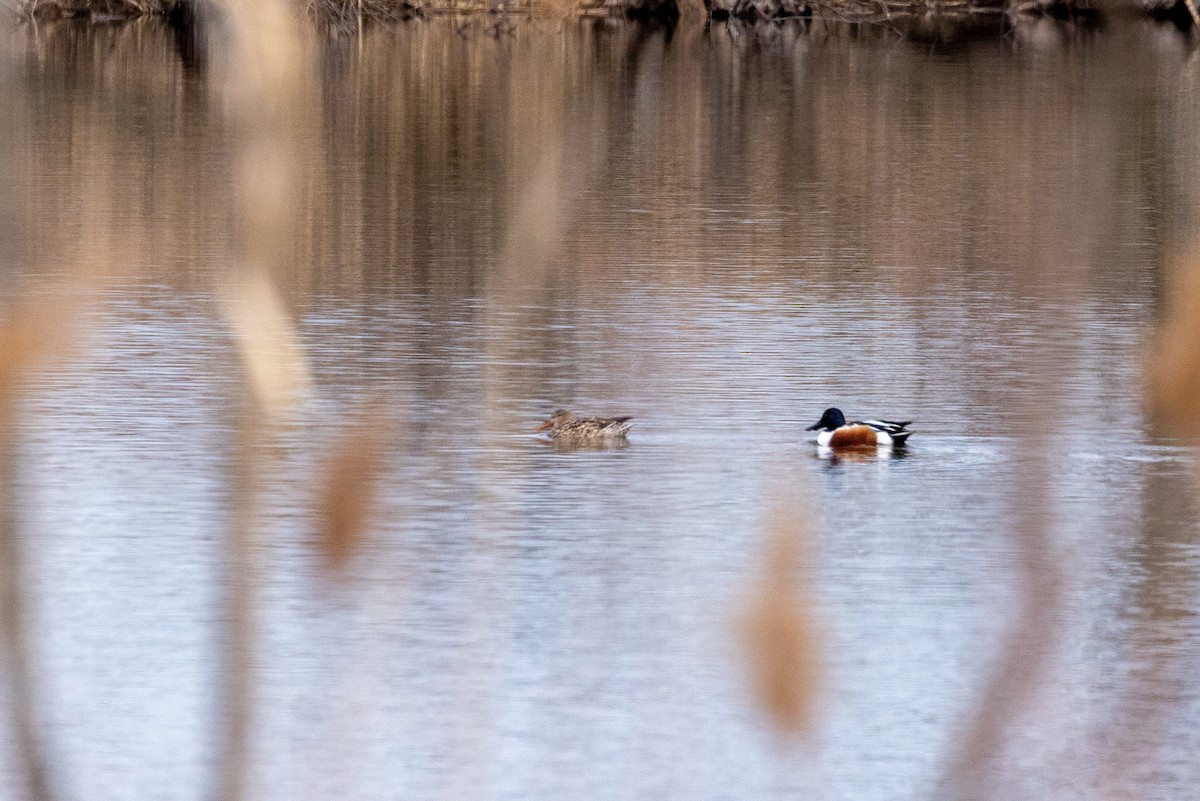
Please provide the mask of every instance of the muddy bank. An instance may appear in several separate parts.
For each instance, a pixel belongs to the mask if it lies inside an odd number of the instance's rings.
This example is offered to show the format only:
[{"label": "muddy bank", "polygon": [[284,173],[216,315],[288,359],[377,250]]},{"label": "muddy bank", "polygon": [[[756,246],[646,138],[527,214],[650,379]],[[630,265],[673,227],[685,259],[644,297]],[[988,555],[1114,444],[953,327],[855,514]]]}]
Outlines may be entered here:
[{"label": "muddy bank", "polygon": [[[363,18],[393,20],[444,14],[535,12],[539,9],[671,21],[686,15],[707,16],[717,20],[769,21],[791,19],[823,19],[865,24],[878,23],[892,25],[898,32],[916,35],[948,25],[972,27],[982,18],[1048,17],[1074,22],[1098,21],[1107,17],[1151,16],[1188,29],[1200,24],[1200,0],[1128,0],[1124,3],[1101,0],[947,0],[941,3],[922,0],[580,0],[343,0],[295,0],[312,17],[339,22]],[[84,17],[99,21],[146,15],[162,15],[181,25],[190,24],[196,10],[207,4],[202,0],[12,0],[7,4],[21,16],[43,18]]]}]

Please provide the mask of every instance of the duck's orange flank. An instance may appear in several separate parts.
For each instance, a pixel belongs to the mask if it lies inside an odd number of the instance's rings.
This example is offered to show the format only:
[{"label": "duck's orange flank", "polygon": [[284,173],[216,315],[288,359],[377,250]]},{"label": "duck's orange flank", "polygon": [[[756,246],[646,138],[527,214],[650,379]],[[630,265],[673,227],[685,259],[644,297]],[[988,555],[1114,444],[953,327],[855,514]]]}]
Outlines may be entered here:
[{"label": "duck's orange flank", "polygon": [[829,443],[829,447],[858,447],[875,446],[878,441],[877,432],[869,425],[850,425],[837,429],[833,434]]}]

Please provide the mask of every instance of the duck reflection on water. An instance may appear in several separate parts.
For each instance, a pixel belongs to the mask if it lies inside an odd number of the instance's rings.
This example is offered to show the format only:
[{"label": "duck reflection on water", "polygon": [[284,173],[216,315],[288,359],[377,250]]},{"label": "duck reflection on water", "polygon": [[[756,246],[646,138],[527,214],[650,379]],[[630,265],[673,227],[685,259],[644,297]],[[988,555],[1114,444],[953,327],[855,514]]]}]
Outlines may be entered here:
[{"label": "duck reflection on water", "polygon": [[850,463],[897,461],[908,458],[911,454],[906,448],[835,448],[824,446],[818,446],[816,455],[831,467],[839,464]]}]

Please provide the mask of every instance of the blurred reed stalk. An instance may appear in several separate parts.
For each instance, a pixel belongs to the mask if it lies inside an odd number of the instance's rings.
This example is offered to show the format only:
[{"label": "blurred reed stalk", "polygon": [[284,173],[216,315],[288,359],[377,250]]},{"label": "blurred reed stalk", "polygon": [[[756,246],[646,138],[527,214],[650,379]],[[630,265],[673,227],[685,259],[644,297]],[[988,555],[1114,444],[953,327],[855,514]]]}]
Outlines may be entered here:
[{"label": "blurred reed stalk", "polygon": [[390,426],[383,412],[383,404],[378,404],[361,414],[334,443],[321,483],[317,489],[317,536],[314,545],[322,559],[327,575],[333,578],[344,578],[347,564],[360,545],[375,510],[378,483],[386,462],[386,444],[390,439]]},{"label": "blurred reed stalk", "polygon": [[802,734],[810,732],[815,722],[815,703],[820,685],[822,649],[814,612],[814,599],[810,587],[810,538],[807,509],[794,500],[780,500],[771,504],[764,532],[764,563],[762,575],[752,594],[741,625],[749,658],[754,691],[761,705],[777,728],[788,734]]},{"label": "blurred reed stalk", "polygon": [[[997,532],[1012,542],[1014,611],[1009,617],[1006,635],[1001,639],[990,676],[964,720],[935,797],[949,801],[977,801],[1015,797],[1020,779],[1002,772],[1018,721],[1030,720],[1031,706],[1049,671],[1060,624],[1063,577],[1060,566],[1067,559],[1054,543],[1052,484],[1056,477],[1052,464],[1053,445],[1044,441],[1048,433],[1060,430],[1047,415],[1044,399],[1060,397],[1059,377],[1068,372],[1053,353],[1029,364],[1031,384],[1014,396],[1015,483],[1009,495],[1012,506],[1009,531]],[[1058,294],[1067,297],[1075,290],[1064,282]],[[1039,448],[1024,450],[1024,443],[1042,441]]]},{"label": "blurred reed stalk", "polygon": [[[54,797],[38,726],[34,662],[26,626],[26,592],[18,467],[18,408],[29,371],[50,353],[58,340],[54,326],[61,321],[35,303],[11,300],[0,314],[0,651],[7,708],[13,748],[11,763],[16,774],[10,782],[23,799],[47,801]],[[15,273],[23,257],[20,210],[14,199],[24,196],[19,181],[17,144],[24,141],[23,102],[13,77],[13,56],[6,46],[0,46],[0,104],[7,109],[0,146],[0,277]]]},{"label": "blurred reed stalk", "polygon": [[17,770],[15,784],[22,796],[33,801],[43,801],[52,797],[36,721],[32,661],[25,628],[23,560],[19,545],[18,503],[13,393],[8,385],[0,388],[0,635],[9,703],[9,723],[13,736],[13,761]]},{"label": "blurred reed stalk", "polygon": [[[1179,507],[1183,516],[1190,500],[1169,486],[1164,488],[1151,484],[1148,488],[1155,513],[1147,516],[1143,546],[1149,568],[1136,604],[1148,612],[1139,616],[1128,637],[1130,651],[1135,654],[1140,667],[1125,690],[1124,704],[1108,741],[1103,780],[1109,798],[1136,798],[1123,782],[1136,770],[1153,763],[1169,735],[1165,724],[1175,708],[1173,701],[1186,697],[1186,688],[1194,681],[1195,665],[1190,664],[1183,649],[1163,645],[1178,618],[1186,618],[1189,613],[1173,595],[1172,587],[1194,585],[1195,578],[1171,548],[1177,544],[1154,526],[1163,508]],[[1196,442],[1200,437],[1200,249],[1195,246],[1167,260],[1164,278],[1162,316],[1145,361],[1146,406],[1153,428],[1162,435]],[[1200,486],[1200,464],[1195,465],[1194,488]]]},{"label": "blurred reed stalk", "polygon": [[[939,797],[951,801],[978,801],[989,798],[1007,798],[1013,787],[998,787],[996,766],[1003,754],[1013,726],[1040,683],[1051,654],[1059,607],[1061,579],[1050,537],[1050,468],[1045,454],[1032,455],[1019,469],[1020,480],[1014,492],[1014,524],[1009,536],[1014,540],[1017,575],[1015,586],[1019,604],[991,676],[967,719],[944,777]],[[1036,419],[1032,410],[1027,417],[1026,430],[1033,431]]]},{"label": "blurred reed stalk", "polygon": [[14,762],[18,770],[17,784],[24,798],[40,801],[52,798],[48,771],[38,730],[33,662],[26,629],[24,561],[19,516],[20,500],[17,464],[18,455],[16,421],[21,385],[32,362],[41,356],[41,341],[47,332],[40,327],[41,320],[25,308],[10,308],[0,329],[0,636],[6,676],[15,754]]},{"label": "blurred reed stalk", "polygon": [[1147,399],[1151,417],[1166,431],[1192,437],[1200,436],[1200,249],[1175,259],[1167,268],[1163,317],[1147,360]]},{"label": "blurred reed stalk", "polygon": [[[483,345],[479,428],[483,435],[503,438],[504,448],[485,448],[478,465],[481,474],[501,476],[511,469],[511,458],[504,450],[526,446],[511,437],[511,399],[526,396],[537,372],[530,370],[529,331],[542,324],[542,311],[529,301],[565,284],[573,284],[577,275],[572,264],[569,221],[581,195],[597,180],[609,125],[597,122],[597,87],[591,77],[564,68],[557,45],[545,46],[545,39],[521,43],[530,57],[514,60],[511,73],[497,84],[508,125],[501,136],[507,150],[501,157],[510,191],[505,197],[506,232],[496,265],[485,272],[480,329],[490,332]],[[505,497],[510,488],[485,482],[478,487],[477,517],[470,547],[472,556],[469,631],[470,652],[461,660],[464,691],[459,694],[454,726],[453,771],[448,796],[456,798],[487,798],[486,753],[494,747],[498,704],[495,699],[497,679],[488,666],[505,647],[502,638],[512,635],[512,582],[505,580],[511,552],[494,533],[513,530],[513,506]],[[431,71],[420,77],[435,87],[443,77]]]},{"label": "blurred reed stalk", "polygon": [[42,367],[65,356],[75,344],[78,325],[85,313],[85,300],[94,289],[80,282],[29,294],[10,302],[0,322],[0,652],[7,680],[15,760],[22,800],[43,801],[54,798],[51,777],[39,729],[35,662],[27,631],[25,599],[28,590],[24,572],[23,542],[27,532],[22,530],[19,461],[19,413],[27,381]]},{"label": "blurred reed stalk", "polygon": [[219,0],[214,6],[223,19],[226,40],[213,45],[227,50],[220,85],[230,107],[238,141],[235,165],[242,263],[222,278],[221,299],[243,366],[241,409],[234,430],[235,467],[232,472],[231,528],[228,532],[222,726],[215,796],[222,801],[234,801],[246,797],[251,783],[251,740],[259,564],[261,489],[262,477],[269,468],[266,446],[272,426],[285,419],[308,384],[308,371],[296,331],[277,286],[293,265],[301,191],[301,144],[310,121],[310,61],[291,5],[283,0]]}]

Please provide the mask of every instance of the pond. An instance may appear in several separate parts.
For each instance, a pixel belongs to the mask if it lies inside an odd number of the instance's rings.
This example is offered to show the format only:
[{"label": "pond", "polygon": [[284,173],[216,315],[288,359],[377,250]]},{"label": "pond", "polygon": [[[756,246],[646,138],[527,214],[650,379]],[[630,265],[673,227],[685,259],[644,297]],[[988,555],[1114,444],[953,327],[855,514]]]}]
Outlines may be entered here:
[{"label": "pond", "polygon": [[[1040,24],[986,41],[929,46],[868,28],[821,34],[800,25],[646,27],[597,20],[519,19],[510,26],[479,19],[413,23],[317,37],[318,118],[303,141],[295,262],[280,284],[312,377],[298,409],[267,436],[261,499],[249,798],[922,799],[954,797],[955,776],[983,758],[981,798],[1183,798],[1200,782],[1200,584],[1196,452],[1146,415],[1142,372],[1173,259],[1186,250],[1199,206],[1200,79],[1193,50],[1174,30],[1141,23],[1093,33]],[[183,59],[169,28],[146,22],[19,28],[10,195],[24,231],[3,284],[7,296],[83,269],[103,275],[80,354],[40,375],[23,406],[19,462],[29,624],[48,759],[61,797],[191,799],[209,795],[218,753],[225,546],[234,496],[242,373],[219,293],[242,249],[236,205],[236,138],[213,64]],[[793,508],[808,541],[805,573],[822,668],[813,730],[799,741],[777,733],[753,696],[739,620],[762,577],[766,534],[779,507]],[[316,493],[329,452],[367,408],[389,423],[374,516],[340,583],[327,580],[313,546]],[[832,405],[852,416],[915,420],[907,450],[849,459],[818,453],[806,428]],[[636,416],[627,447],[559,449],[529,432],[555,408]],[[988,714],[999,720],[984,758],[969,749]]]}]

